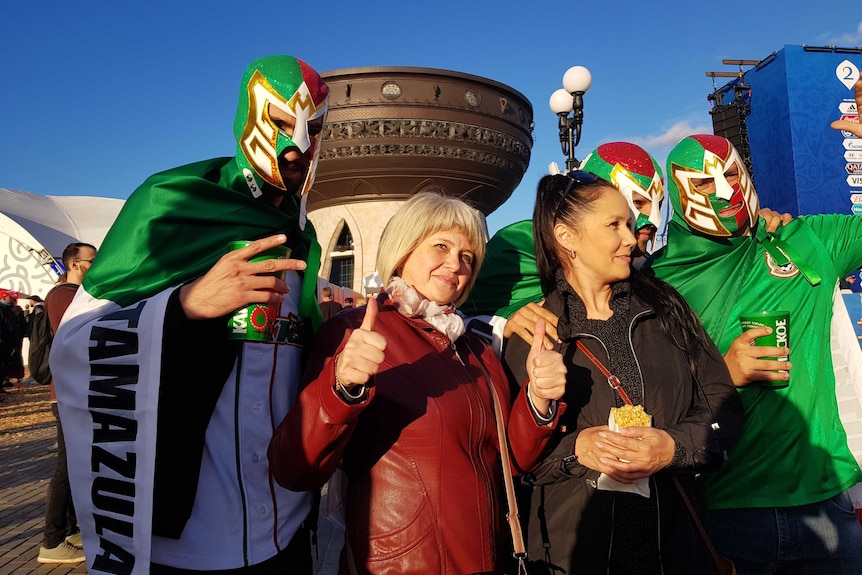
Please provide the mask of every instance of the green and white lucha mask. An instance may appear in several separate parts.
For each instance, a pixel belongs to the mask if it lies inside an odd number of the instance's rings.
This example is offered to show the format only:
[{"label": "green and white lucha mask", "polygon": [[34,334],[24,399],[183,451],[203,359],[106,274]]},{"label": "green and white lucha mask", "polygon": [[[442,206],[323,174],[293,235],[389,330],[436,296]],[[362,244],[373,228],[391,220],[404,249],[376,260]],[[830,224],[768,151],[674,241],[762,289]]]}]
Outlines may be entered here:
[{"label": "green and white lucha mask", "polygon": [[[288,148],[294,147],[307,159],[308,167],[305,179],[300,189],[296,190],[297,195],[304,196],[311,188],[319,157],[323,123],[327,115],[329,89],[316,71],[303,61],[289,56],[268,56],[249,64],[242,81],[234,129],[237,145],[237,160],[253,196],[260,197],[262,186],[269,185],[284,191],[288,189],[279,167],[279,159]],[[272,107],[292,117],[296,121],[291,131],[279,128],[270,116]]]},{"label": "green and white lucha mask", "polygon": [[669,176],[668,189],[674,212],[673,219],[703,234],[719,237],[729,237],[743,235],[756,224],[759,210],[759,201],[751,179],[742,158],[728,139],[714,135],[693,135],[681,140],[669,154],[667,167]]},{"label": "green and white lucha mask", "polygon": [[[644,150],[637,145],[625,142],[612,142],[600,146],[590,153],[582,163],[580,169],[594,174],[610,182],[621,191],[628,202],[631,210],[637,217],[635,231],[650,225],[660,228],[661,224],[660,206],[664,193],[662,172],[656,160]],[[639,194],[651,202],[649,214],[643,214],[634,203],[633,193]]]}]

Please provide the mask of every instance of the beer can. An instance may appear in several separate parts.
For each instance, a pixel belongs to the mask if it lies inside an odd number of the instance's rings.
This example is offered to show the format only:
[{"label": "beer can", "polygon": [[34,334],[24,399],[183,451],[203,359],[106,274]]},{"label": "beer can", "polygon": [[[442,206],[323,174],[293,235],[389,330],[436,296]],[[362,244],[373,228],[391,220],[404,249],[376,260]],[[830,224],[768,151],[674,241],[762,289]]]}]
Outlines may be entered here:
[{"label": "beer can", "polygon": [[[280,310],[280,306],[266,303],[252,303],[237,310],[229,320],[228,338],[236,340],[262,342],[272,342]],[[257,262],[269,259],[284,259],[289,258],[291,251],[287,246],[276,246],[249,259],[250,262]],[[251,241],[235,241],[228,244],[228,251],[240,249],[254,242]],[[281,271],[262,275],[272,275],[283,279],[285,273]]]},{"label": "beer can", "polygon": [[[750,314],[741,314],[740,323],[743,331],[759,327],[768,326],[773,330],[771,334],[755,339],[755,345],[788,348],[789,344],[789,311],[763,311]],[[761,386],[776,388],[783,388],[789,386],[789,380],[781,381],[759,381],[754,383]],[[788,361],[789,356],[785,354],[777,357],[764,357],[761,359],[784,361]]]}]

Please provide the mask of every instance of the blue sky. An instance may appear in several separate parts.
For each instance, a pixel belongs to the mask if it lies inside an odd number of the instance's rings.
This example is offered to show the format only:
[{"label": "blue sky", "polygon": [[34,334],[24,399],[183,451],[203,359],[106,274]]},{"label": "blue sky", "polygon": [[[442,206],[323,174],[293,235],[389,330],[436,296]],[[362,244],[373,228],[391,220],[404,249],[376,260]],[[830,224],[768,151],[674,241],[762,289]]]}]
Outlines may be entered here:
[{"label": "blue sky", "polygon": [[787,44],[862,46],[862,21],[856,0],[836,0],[732,3],[665,1],[660,9],[648,2],[495,2],[438,0],[434,2],[350,2],[335,0],[325,3],[190,1],[107,2],[102,1],[9,2],[2,11],[0,61],[0,186],[47,195],[87,195],[126,198],[149,174],[193,161],[234,153],[232,126],[239,80],[247,63],[263,55],[281,53],[299,56],[320,71],[367,66],[419,66],[455,70],[496,80],[521,91],[533,103],[535,126],[531,166],[511,198],[488,218],[490,232],[530,214],[536,184],[552,160],[564,164],[548,99],[569,66],[582,65],[592,70],[593,86],[585,96],[585,125],[576,156],[581,159],[603,141],[626,140],[641,144],[662,162],[670,148],[684,135],[711,130],[707,96],[713,86],[705,71],[736,71],[721,59],[762,59]]}]

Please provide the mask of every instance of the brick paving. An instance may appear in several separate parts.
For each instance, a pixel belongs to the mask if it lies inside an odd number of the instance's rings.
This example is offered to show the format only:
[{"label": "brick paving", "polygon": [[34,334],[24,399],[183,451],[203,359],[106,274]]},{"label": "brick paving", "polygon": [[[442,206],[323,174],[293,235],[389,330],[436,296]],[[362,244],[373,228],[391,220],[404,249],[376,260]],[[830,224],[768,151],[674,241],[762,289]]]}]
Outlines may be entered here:
[{"label": "brick paving", "polygon": [[47,386],[24,387],[19,390],[11,389],[0,405],[0,515],[0,575],[65,575],[69,573],[88,573],[84,563],[67,565],[43,565],[36,562],[44,528],[44,503],[49,480],[54,470],[56,455],[48,449],[56,442],[56,428],[50,411]]},{"label": "brick paving", "polygon": [[[67,565],[41,565],[37,561],[44,525],[44,504],[47,487],[55,465],[55,452],[49,451],[56,440],[56,428],[50,410],[47,386],[25,386],[20,389],[9,389],[0,402],[0,575],[61,575],[87,573],[86,563]],[[340,530],[324,518],[318,537],[318,557],[315,575],[328,575],[336,573],[341,537]]]}]

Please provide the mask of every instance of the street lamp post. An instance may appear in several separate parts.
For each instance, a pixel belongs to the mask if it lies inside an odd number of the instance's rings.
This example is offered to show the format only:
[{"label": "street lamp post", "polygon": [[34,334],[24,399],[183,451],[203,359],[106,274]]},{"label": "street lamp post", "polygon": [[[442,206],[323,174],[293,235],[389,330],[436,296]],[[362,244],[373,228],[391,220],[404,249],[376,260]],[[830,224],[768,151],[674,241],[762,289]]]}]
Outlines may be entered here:
[{"label": "street lamp post", "polygon": [[582,66],[573,66],[567,70],[563,77],[563,87],[552,93],[549,103],[551,110],[558,116],[560,141],[563,154],[567,156],[566,168],[568,172],[575,170],[579,167],[580,162],[575,158],[575,149],[580,139],[583,120],[583,95],[590,89],[592,78],[588,69]]}]

